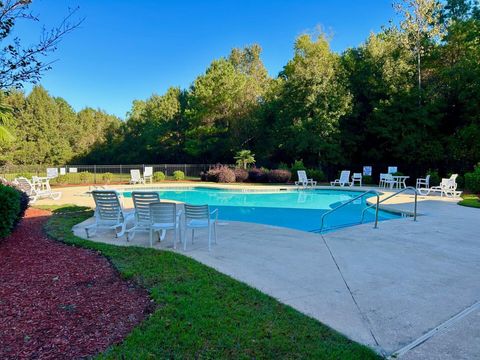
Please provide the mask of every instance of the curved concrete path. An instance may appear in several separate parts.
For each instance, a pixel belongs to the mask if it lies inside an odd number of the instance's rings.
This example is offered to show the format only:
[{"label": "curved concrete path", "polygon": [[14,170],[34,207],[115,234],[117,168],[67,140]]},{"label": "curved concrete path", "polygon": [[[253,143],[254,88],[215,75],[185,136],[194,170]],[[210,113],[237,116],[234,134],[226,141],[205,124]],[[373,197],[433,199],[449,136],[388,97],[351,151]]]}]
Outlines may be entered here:
[{"label": "curved concrete path", "polygon": [[[367,224],[343,229],[323,236],[289,229],[240,222],[221,222],[218,228],[218,243],[209,254],[206,247],[206,232],[198,231],[193,246],[188,237],[188,250],[180,252],[254,287],[345,334],[352,339],[370,346],[387,357],[398,353],[398,358],[413,359],[479,359],[480,349],[480,239],[478,233],[480,210],[458,206],[454,201],[425,197],[419,203],[420,216],[417,222],[407,218],[381,222],[378,230]],[[121,245],[149,246],[145,234],[139,234],[128,244],[124,238],[115,240],[110,232],[101,232],[92,240]],[[389,203],[389,207],[405,210],[411,209],[412,196],[405,196]],[[157,248],[172,249],[171,235],[161,244],[155,244]],[[73,230],[78,236],[85,237],[84,224],[76,225]]]}]

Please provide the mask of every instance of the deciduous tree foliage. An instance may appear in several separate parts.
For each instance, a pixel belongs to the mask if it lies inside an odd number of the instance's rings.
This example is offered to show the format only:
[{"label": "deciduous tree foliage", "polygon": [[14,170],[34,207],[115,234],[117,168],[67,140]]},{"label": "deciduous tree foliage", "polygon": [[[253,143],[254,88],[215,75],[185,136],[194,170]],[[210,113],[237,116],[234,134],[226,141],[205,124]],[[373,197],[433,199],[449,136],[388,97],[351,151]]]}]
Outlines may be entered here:
[{"label": "deciduous tree foliage", "polygon": [[22,93],[14,92],[4,98],[13,119],[8,126],[19,139],[5,157],[12,162],[57,163],[67,161],[96,163],[233,162],[235,154],[242,149],[254,152],[257,166],[276,166],[302,159],[309,168],[321,168],[330,174],[343,167],[359,171],[362,165],[373,165],[376,173],[384,171],[387,165],[397,165],[400,170],[413,176],[424,174],[429,169],[438,169],[441,173],[470,171],[480,160],[480,14],[476,1],[454,0],[439,3],[434,0],[406,0],[399,8],[404,17],[400,27],[392,25],[368,37],[365,42],[340,54],[331,51],[328,39],[324,34],[298,36],[293,47],[293,55],[278,76],[270,77],[261,59],[261,47],[256,45],[233,49],[226,57],[214,60],[203,74],[199,75],[188,89],[170,88],[162,95],[155,94],[145,100],[135,100],[125,122],[99,111],[88,109],[75,113],[64,100],[50,97],[43,88],[36,88],[26,98]]}]

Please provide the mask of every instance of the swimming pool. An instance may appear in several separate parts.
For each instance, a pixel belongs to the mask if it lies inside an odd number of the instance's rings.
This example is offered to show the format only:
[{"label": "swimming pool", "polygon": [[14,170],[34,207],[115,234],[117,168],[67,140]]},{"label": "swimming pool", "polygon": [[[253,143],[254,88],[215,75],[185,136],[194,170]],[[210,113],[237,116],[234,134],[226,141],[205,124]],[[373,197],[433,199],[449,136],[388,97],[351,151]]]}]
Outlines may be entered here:
[{"label": "swimming pool", "polygon": [[[359,195],[361,192],[340,190],[311,190],[277,191],[268,192],[260,191],[248,191],[195,187],[194,188],[172,189],[165,188],[156,190],[162,200],[173,200],[197,205],[208,204],[213,209],[219,209],[219,219],[224,220],[250,222],[283,227],[306,231],[317,231],[320,227],[320,221],[322,214]],[[340,209],[335,213],[325,218],[325,229],[333,229],[339,227],[354,225],[359,223],[363,209],[367,206],[365,196]],[[397,218],[401,215],[379,211],[379,221]],[[367,210],[364,222],[372,222],[374,218],[374,211]],[[131,191],[127,191],[122,194],[126,198],[131,197]]]}]

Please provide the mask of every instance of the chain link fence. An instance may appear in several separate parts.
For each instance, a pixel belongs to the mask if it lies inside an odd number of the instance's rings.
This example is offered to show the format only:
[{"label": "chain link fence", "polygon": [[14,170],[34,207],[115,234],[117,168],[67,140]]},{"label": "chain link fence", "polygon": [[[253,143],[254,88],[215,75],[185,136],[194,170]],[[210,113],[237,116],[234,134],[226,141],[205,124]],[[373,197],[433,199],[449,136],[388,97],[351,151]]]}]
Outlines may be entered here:
[{"label": "chain link fence", "polygon": [[172,176],[174,171],[182,171],[187,179],[199,178],[202,171],[207,171],[216,164],[138,164],[134,165],[71,165],[57,166],[35,165],[7,165],[0,168],[0,176],[10,181],[21,176],[29,178],[33,176],[38,176],[42,177],[51,176],[52,171],[59,175],[52,178],[51,183],[79,184],[86,183],[102,184],[105,183],[128,183],[130,179],[130,170],[137,169],[143,174],[146,167],[152,167],[154,172],[163,172],[168,179]]}]

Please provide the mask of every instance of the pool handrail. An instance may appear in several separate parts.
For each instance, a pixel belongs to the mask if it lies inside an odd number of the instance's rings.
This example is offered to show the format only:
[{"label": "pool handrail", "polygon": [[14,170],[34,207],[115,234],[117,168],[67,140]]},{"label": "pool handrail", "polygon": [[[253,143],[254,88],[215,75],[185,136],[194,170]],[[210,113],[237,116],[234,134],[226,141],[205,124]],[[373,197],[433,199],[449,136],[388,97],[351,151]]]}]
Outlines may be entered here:
[{"label": "pool handrail", "polygon": [[[337,207],[334,208],[323,214],[322,215],[321,219],[321,223],[319,231],[321,233],[323,229],[324,223],[324,218],[328,215],[351,203],[352,202],[357,200],[363,197],[368,194],[373,194],[377,199],[376,204],[375,221],[374,228],[378,228],[378,213],[379,209],[380,197],[379,192],[376,190],[367,190],[361,194],[351,199]],[[375,207],[375,204],[371,205]],[[363,217],[363,212],[362,215]]]},{"label": "pool handrail", "polygon": [[374,206],[377,206],[377,213],[378,211],[378,205],[384,202],[385,201],[390,199],[406,191],[407,190],[413,190],[415,195],[414,204],[414,213],[413,218],[414,216],[414,221],[417,221],[417,204],[418,190],[412,186],[408,186],[404,188],[399,190],[383,199],[376,204],[372,204],[365,208],[362,212],[361,223],[363,223],[364,217],[366,211]]}]

